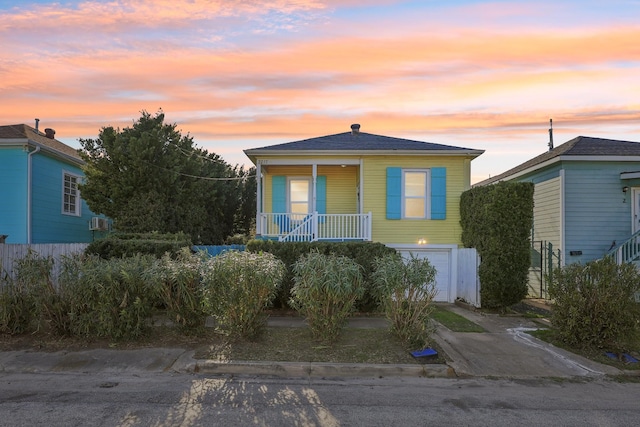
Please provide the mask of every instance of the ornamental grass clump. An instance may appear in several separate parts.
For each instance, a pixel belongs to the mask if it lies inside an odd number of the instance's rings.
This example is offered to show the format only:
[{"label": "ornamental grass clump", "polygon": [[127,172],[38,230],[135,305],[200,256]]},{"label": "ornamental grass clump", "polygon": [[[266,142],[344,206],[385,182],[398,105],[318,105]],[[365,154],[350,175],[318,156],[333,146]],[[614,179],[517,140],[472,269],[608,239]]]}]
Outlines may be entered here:
[{"label": "ornamental grass clump", "polygon": [[216,318],[219,326],[232,337],[252,338],[258,335],[266,325],[267,316],[264,311],[272,302],[282,281],[285,271],[285,265],[271,254],[232,251],[228,251],[210,259],[203,265],[202,274],[204,289],[203,303],[206,311]]},{"label": "ornamental grass clump", "polygon": [[333,254],[327,255],[314,251],[300,257],[294,265],[294,283],[290,305],[305,316],[314,339],[330,343],[336,340],[350,315],[354,310],[356,301],[363,296],[364,290],[361,266],[351,259],[344,256],[338,256]]},{"label": "ornamental grass clump", "polygon": [[209,255],[204,254],[192,254],[189,248],[184,248],[174,257],[167,253],[155,263],[153,270],[149,271],[149,275],[159,281],[159,297],[166,310],[168,316],[171,321],[180,326],[186,331],[196,332],[204,327],[207,316],[203,306],[203,289],[201,277],[201,269]]},{"label": "ornamental grass clump", "polygon": [[554,270],[549,290],[554,302],[551,320],[559,339],[571,346],[578,348],[601,348],[611,351],[630,350],[625,346],[637,339],[640,332],[640,305],[635,300],[635,296],[640,290],[640,275],[634,263],[618,265],[611,257],[583,264],[572,264]]},{"label": "ornamental grass clump", "polygon": [[0,332],[14,334],[37,330],[50,326],[57,330],[58,320],[65,317],[65,311],[60,296],[57,292],[52,279],[51,273],[54,263],[53,257],[43,257],[29,248],[26,257],[14,261],[15,279],[6,276],[2,279],[0,294]]},{"label": "ornamental grass clump", "polygon": [[373,278],[381,304],[387,317],[391,322],[392,331],[411,348],[424,348],[428,346],[432,329],[430,318],[432,310],[432,304],[437,292],[435,282],[436,270],[427,259],[420,259],[413,257],[405,261],[398,255],[387,255],[376,259]]},{"label": "ornamental grass clump", "polygon": [[148,328],[147,320],[158,302],[158,291],[157,280],[149,276],[156,261],[156,257],[149,255],[104,260],[94,256],[86,256],[73,262],[66,263],[60,279],[60,286],[69,304],[70,330],[73,335],[91,337],[104,337],[118,340],[138,338],[144,335]]}]

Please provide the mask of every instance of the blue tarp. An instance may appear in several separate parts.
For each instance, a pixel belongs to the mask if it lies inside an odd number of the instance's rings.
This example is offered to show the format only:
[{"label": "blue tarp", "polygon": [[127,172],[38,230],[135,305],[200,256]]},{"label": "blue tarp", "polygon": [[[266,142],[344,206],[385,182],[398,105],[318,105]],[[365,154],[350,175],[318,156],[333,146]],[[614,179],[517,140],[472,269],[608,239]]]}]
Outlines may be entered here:
[{"label": "blue tarp", "polygon": [[215,256],[219,255],[224,252],[230,250],[245,251],[246,245],[233,244],[235,245],[196,245],[192,246],[192,250],[195,252],[203,251],[207,252],[211,256]]}]

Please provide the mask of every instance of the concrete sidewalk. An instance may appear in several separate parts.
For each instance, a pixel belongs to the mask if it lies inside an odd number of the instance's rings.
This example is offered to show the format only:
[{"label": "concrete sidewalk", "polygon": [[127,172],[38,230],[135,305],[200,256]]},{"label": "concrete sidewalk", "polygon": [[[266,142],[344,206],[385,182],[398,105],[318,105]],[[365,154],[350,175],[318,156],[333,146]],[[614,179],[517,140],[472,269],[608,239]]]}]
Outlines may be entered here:
[{"label": "concrete sidewalk", "polygon": [[[507,317],[483,314],[454,305],[447,305],[447,309],[461,315],[483,327],[487,331],[482,333],[467,333],[453,332],[443,326],[438,326],[434,339],[449,357],[447,364],[426,364],[386,365],[318,363],[220,361],[195,359],[193,351],[171,348],[155,348],[132,350],[118,350],[100,349],[76,352],[62,352],[49,353],[25,351],[0,352],[0,372],[62,372],[66,371],[87,372],[168,372],[273,376],[288,377],[396,377],[403,376],[420,377],[497,377],[520,378],[545,377],[593,377],[622,374],[621,370],[593,362],[538,340],[523,332],[528,328],[540,328],[538,324],[522,317]],[[350,320],[349,327],[358,328],[388,328],[388,320],[381,318],[356,317]],[[297,317],[270,317],[269,326],[303,327],[305,322]]]},{"label": "concrete sidewalk", "polygon": [[520,316],[503,316],[472,311],[455,305],[451,305],[446,308],[464,317],[485,328],[486,332],[480,333],[467,333],[453,332],[442,326],[438,327],[435,339],[451,359],[450,365],[459,376],[502,377],[524,378],[539,377],[566,377],[615,375],[623,373],[614,367],[597,363],[537,339],[524,331],[541,328],[540,324]]}]

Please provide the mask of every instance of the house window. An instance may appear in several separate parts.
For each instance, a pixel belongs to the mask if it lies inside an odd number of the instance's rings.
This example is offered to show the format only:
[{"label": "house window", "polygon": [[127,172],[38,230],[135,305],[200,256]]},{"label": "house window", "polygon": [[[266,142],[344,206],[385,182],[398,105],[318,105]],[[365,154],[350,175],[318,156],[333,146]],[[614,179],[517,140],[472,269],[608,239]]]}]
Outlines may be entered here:
[{"label": "house window", "polygon": [[289,178],[288,192],[289,212],[296,214],[308,214],[310,210],[311,192],[311,178]]},{"label": "house window", "polygon": [[78,187],[78,183],[80,182],[80,177],[68,172],[63,172],[63,213],[69,215],[80,216],[80,199]]},{"label": "house window", "polygon": [[429,170],[403,170],[402,177],[402,214],[403,218],[407,218],[426,219],[430,218],[430,210],[429,205],[430,197],[429,190],[430,186],[429,183],[430,177]]}]

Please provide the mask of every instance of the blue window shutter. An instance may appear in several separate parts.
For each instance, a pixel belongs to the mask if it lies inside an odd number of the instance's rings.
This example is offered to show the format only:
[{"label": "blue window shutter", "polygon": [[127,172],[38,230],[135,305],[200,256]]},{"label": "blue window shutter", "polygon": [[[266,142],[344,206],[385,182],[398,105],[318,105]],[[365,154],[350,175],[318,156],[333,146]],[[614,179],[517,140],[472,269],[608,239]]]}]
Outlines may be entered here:
[{"label": "blue window shutter", "polygon": [[272,176],[272,213],[287,213],[286,198],[286,176]]},{"label": "blue window shutter", "polygon": [[436,220],[444,220],[446,217],[446,168],[442,167],[431,168],[431,219]]},{"label": "blue window shutter", "polygon": [[402,172],[402,169],[398,167],[387,167],[386,186],[386,219],[401,219]]},{"label": "blue window shutter", "polygon": [[327,200],[326,193],[326,176],[317,176],[316,185],[316,209],[319,214],[326,214],[326,204]]}]

